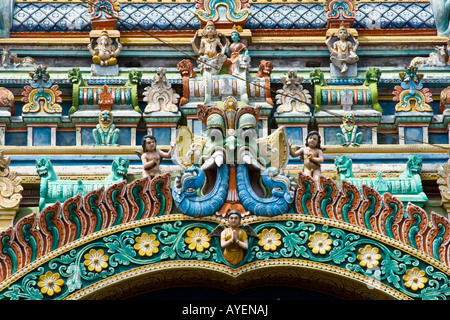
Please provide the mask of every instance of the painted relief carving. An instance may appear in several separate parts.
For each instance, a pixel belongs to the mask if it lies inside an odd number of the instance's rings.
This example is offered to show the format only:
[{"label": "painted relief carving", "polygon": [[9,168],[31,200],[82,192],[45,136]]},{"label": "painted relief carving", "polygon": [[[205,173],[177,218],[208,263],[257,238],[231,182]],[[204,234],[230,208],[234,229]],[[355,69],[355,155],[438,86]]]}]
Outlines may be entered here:
[{"label": "painted relief carving", "polygon": [[17,173],[15,171],[11,171],[9,166],[11,161],[10,156],[4,157],[4,151],[0,149],[0,185],[2,186],[0,190],[0,214],[2,209],[18,209],[19,204],[22,199],[22,194],[23,188],[21,184],[22,178],[18,177]]},{"label": "painted relief carving", "polygon": [[145,113],[162,111],[163,112],[170,112],[174,113],[178,112],[177,102],[180,97],[172,88],[166,77],[166,70],[163,68],[159,68],[156,74],[153,78],[152,84],[144,89],[144,98],[143,100],[147,102],[147,104],[144,111]]},{"label": "painted relief carving", "polygon": [[355,122],[355,117],[353,113],[346,113],[343,118],[343,122],[340,126],[341,132],[336,135],[341,145],[346,147],[351,146],[359,146],[362,138],[362,133],[357,131],[358,127]]},{"label": "painted relief carving", "polygon": [[120,53],[122,46],[118,39],[114,40],[110,36],[107,30],[102,30],[100,36],[96,40],[95,46],[93,47],[92,43],[88,43],[88,49],[92,56],[92,60],[94,64],[99,65],[103,67],[117,65],[117,58]]},{"label": "painted relief carving", "polygon": [[298,112],[309,113],[310,109],[309,105],[312,101],[311,96],[308,90],[303,88],[301,84],[304,78],[297,76],[296,70],[291,70],[287,73],[287,77],[281,77],[281,81],[283,82],[283,88],[278,90],[277,91],[276,99],[277,99],[276,103],[279,104],[277,109],[277,113],[292,112]]},{"label": "painted relief carving", "polygon": [[424,88],[422,81],[424,75],[416,72],[419,70],[415,67],[408,67],[404,72],[398,73],[402,81],[400,85],[395,87],[393,102],[398,102],[395,107],[395,112],[432,112],[432,107],[427,104],[433,101],[431,93],[428,88]]},{"label": "painted relief carving", "polygon": [[117,142],[120,134],[120,129],[116,128],[115,124],[113,123],[114,119],[112,113],[107,110],[103,110],[99,115],[99,122],[96,127],[92,130],[95,146],[118,146]]},{"label": "painted relief carving", "polygon": [[30,73],[31,78],[30,85],[24,87],[23,96],[21,101],[25,103],[22,109],[22,113],[46,113],[53,114],[62,112],[62,107],[57,103],[62,101],[61,96],[62,92],[58,90],[59,86],[53,83],[47,70],[47,66],[38,65],[35,70],[36,71]]},{"label": "painted relief carving", "polygon": [[414,67],[419,68],[423,66],[445,66],[446,64],[446,50],[445,46],[436,46],[435,49],[436,52],[432,52],[428,57],[416,57],[411,60],[409,67]]}]

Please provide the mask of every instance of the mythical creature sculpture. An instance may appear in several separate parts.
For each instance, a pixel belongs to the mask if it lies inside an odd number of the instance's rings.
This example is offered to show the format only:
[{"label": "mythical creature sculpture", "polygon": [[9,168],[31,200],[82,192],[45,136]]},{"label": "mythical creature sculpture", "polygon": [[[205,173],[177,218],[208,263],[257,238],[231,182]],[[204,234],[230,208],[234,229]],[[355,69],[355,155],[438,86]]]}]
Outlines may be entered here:
[{"label": "mythical creature sculpture", "polygon": [[194,68],[192,62],[188,59],[184,59],[178,63],[177,67],[182,78],[183,86],[183,95],[180,100],[180,106],[184,105],[185,104],[189,101],[190,94],[189,89],[189,79],[192,78],[196,78],[197,74],[195,73]]},{"label": "mythical creature sculpture", "polygon": [[369,67],[365,74],[365,78],[364,85],[368,87],[370,91],[372,100],[372,107],[373,109],[382,113],[383,111],[382,107],[381,106],[378,101],[378,83],[381,77],[381,72],[379,68],[371,67]]},{"label": "mythical creature sculpture", "polygon": [[45,157],[36,160],[36,170],[41,180],[40,183],[40,194],[39,207],[41,211],[47,206],[58,201],[63,202],[67,199],[79,194],[83,196],[89,192],[103,187],[107,187],[124,180],[127,174],[129,165],[129,160],[125,158],[119,157],[115,158],[112,163],[111,171],[107,177],[103,180],[89,180],[85,181],[81,180],[61,180],[55,171],[50,159],[50,158]]},{"label": "mythical creature sculpture", "polygon": [[116,128],[115,124],[113,122],[113,116],[111,112],[107,110],[103,110],[99,115],[99,122],[92,132],[93,132],[94,141],[96,146],[118,146],[117,142],[120,133],[120,129]]},{"label": "mythical creature sculpture", "polygon": [[337,134],[337,137],[341,145],[346,147],[351,146],[359,146],[362,138],[362,132],[357,133],[358,127],[355,122],[355,117],[353,113],[346,113],[343,118],[343,122],[340,126],[342,132]]},{"label": "mythical creature sculpture", "polygon": [[127,174],[129,165],[129,160],[126,158],[118,157],[113,160],[112,165],[111,171],[104,181],[109,181],[114,182],[121,181],[125,179]]},{"label": "mythical creature sculpture", "polygon": [[422,182],[420,174],[422,167],[422,159],[414,155],[409,156],[404,172],[398,178],[383,178],[381,172],[377,173],[377,178],[356,178],[352,171],[352,160],[345,155],[335,159],[335,163],[341,185],[343,180],[349,182],[357,187],[361,190],[362,186],[365,185],[376,190],[381,194],[388,192],[389,193],[399,198],[405,205],[409,202],[422,207],[428,200],[427,196],[423,191]]},{"label": "mythical creature sculpture", "polygon": [[[180,130],[177,139],[176,157],[179,163],[186,168],[181,177],[177,178],[173,192],[174,201],[183,213],[193,216],[218,214],[224,216],[232,210],[239,210],[241,214],[276,215],[284,213],[288,210],[293,198],[292,188],[295,184],[281,172],[288,160],[288,150],[284,128],[280,128],[270,136],[257,139],[257,129],[260,107],[254,107],[246,106],[237,108],[237,102],[232,96],[225,100],[222,106],[207,107],[199,104],[198,111],[198,117],[205,127],[208,134],[206,138],[194,136],[187,128]],[[274,188],[269,195],[270,188]]]},{"label": "mythical creature sculpture", "polygon": [[122,49],[122,45],[119,41],[116,48],[113,44],[113,39],[109,35],[107,30],[102,30],[100,38],[99,36],[96,41],[96,45],[93,49],[91,43],[88,44],[88,49],[93,57],[92,59],[93,63],[99,65],[103,67],[108,66],[112,66],[117,64],[117,57]]}]

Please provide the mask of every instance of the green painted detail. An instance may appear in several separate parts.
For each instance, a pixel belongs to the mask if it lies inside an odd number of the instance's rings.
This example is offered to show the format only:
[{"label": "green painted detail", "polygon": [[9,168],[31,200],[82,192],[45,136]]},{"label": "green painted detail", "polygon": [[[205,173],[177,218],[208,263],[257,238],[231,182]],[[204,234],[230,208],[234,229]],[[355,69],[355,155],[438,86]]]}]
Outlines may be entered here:
[{"label": "green painted detail", "polygon": [[11,237],[9,236],[4,236],[1,240],[2,250],[2,254],[6,255],[10,258],[12,266],[11,265],[12,273],[14,273],[17,271],[18,267],[18,263],[16,255],[14,251],[8,243],[10,241]]},{"label": "green painted detail", "polygon": [[160,202],[161,204],[161,206],[157,216],[159,216],[163,214],[165,210],[167,205],[166,200],[163,193],[161,189],[164,185],[164,182],[160,181],[156,183],[155,188],[156,192],[156,196]]},{"label": "green painted detail", "polygon": [[101,211],[97,205],[96,202],[99,199],[97,195],[93,195],[89,197],[88,202],[90,207],[90,211],[94,213],[96,217],[96,224],[94,230],[94,232],[100,231],[102,227],[103,219]]},{"label": "green painted detail", "polygon": [[53,219],[55,218],[55,212],[51,211],[52,212],[48,212],[45,216],[45,221],[47,225],[46,227],[47,231],[51,234],[52,238],[52,245],[51,249],[52,251],[57,249],[59,245],[60,239],[60,235],[58,230],[52,220]]},{"label": "green painted detail", "polygon": [[302,198],[301,199],[301,204],[303,212],[308,215],[311,215],[311,211],[310,213],[306,204],[311,198],[312,200],[313,195],[311,191],[311,184],[307,181],[303,181],[303,185],[305,186],[305,192]]},{"label": "green painted detail", "polygon": [[77,208],[77,204],[71,203],[68,208],[69,214],[69,220],[73,222],[76,226],[76,232],[74,240],[80,238],[81,230],[82,232],[81,222],[77,215],[75,214],[74,209]]},{"label": "green painted detail", "polygon": [[144,201],[140,195],[139,194],[143,189],[141,185],[138,185],[133,188],[131,193],[133,198],[133,200],[137,205],[139,209],[137,214],[135,220],[140,220],[142,217],[145,211],[145,205]]},{"label": "green painted detail", "polygon": [[323,186],[326,191],[327,192],[325,197],[320,201],[320,207],[322,214],[324,217],[329,218],[329,217],[326,211],[326,207],[332,203],[331,195],[333,191],[333,189],[329,184]]},{"label": "green painted detail", "polygon": [[[209,245],[200,250],[188,246],[186,240],[189,236],[188,230],[205,229],[208,235],[217,227],[217,223],[209,221],[187,220],[164,222],[156,222],[118,231],[93,240],[72,248],[40,264],[11,283],[0,292],[0,300],[62,300],[77,292],[112,277],[146,266],[163,262],[186,261],[197,263],[207,262],[236,269],[255,262],[287,259],[316,262],[334,268],[350,271],[384,285],[397,292],[417,300],[440,299],[448,299],[450,295],[449,276],[420,258],[399,248],[359,233],[323,224],[288,219],[280,221],[269,221],[265,220],[252,223],[251,227],[256,234],[263,234],[271,230],[279,237],[280,241],[273,250],[266,249],[258,243],[259,238],[249,237],[249,244],[241,262],[234,266],[227,263],[220,249],[220,237],[210,237]],[[42,292],[37,280],[49,272],[58,274],[64,284],[60,285],[60,290],[51,296]],[[415,267],[424,271],[427,282],[423,289],[413,290],[405,285],[404,277],[407,271]],[[155,236],[155,245],[159,249],[150,255],[140,255],[135,246],[144,233]],[[361,263],[360,250],[368,246],[377,249],[380,256],[375,270]],[[107,258],[107,265],[95,270],[88,270],[90,250],[101,251]],[[312,240],[316,234],[324,234],[332,241],[323,253],[315,252]],[[3,248],[7,248],[7,241],[3,241]]]},{"label": "green painted detail", "polygon": [[364,215],[364,222],[365,226],[368,230],[372,230],[372,228],[370,222],[370,217],[374,215],[375,211],[375,206],[377,205],[376,201],[377,202],[376,198],[372,195],[368,195],[367,199],[370,201],[370,204]]},{"label": "green painted detail", "polygon": [[418,232],[420,228],[420,224],[422,221],[422,219],[420,215],[418,214],[413,214],[413,218],[415,219],[415,222],[409,230],[408,235],[409,242],[412,247],[416,249],[417,249],[417,245],[415,237]]},{"label": "green painted detail", "polygon": [[35,238],[31,233],[29,230],[30,230],[32,226],[28,222],[28,224],[23,225],[22,230],[25,242],[31,247],[31,257],[30,262],[32,262],[36,260],[38,247],[37,248],[37,243]]},{"label": "green painted detail", "polygon": [[348,215],[349,212],[353,206],[353,201],[355,198],[355,196],[353,192],[349,191],[347,191],[347,195],[349,196],[349,200],[345,203],[342,209],[342,217],[345,222],[350,223]]},{"label": "green painted detail", "polygon": [[117,196],[120,194],[120,190],[119,189],[115,189],[111,194],[111,199],[115,208],[117,212],[117,216],[115,222],[114,220],[113,226],[121,224],[124,214],[124,210],[122,204],[117,200]]}]

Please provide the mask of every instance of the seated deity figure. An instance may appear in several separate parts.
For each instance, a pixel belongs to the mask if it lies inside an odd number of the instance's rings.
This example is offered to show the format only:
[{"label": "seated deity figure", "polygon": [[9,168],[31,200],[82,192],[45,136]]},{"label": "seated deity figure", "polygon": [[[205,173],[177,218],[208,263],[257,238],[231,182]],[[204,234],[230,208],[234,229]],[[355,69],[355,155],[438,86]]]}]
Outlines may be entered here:
[{"label": "seated deity figure", "polygon": [[[325,42],[331,54],[330,59],[333,65],[337,67],[341,72],[341,73],[345,73],[348,69],[348,65],[351,65],[357,62],[359,58],[356,53],[357,47],[358,49],[359,41],[351,34],[347,30],[342,23],[336,36],[338,39],[331,46],[330,42],[335,35],[334,32],[329,38],[328,36]],[[354,45],[348,39],[349,35],[353,39]]]},{"label": "seated deity figure", "polygon": [[120,129],[116,128],[113,122],[113,117],[110,111],[104,109],[99,115],[99,124],[93,129],[93,133],[94,141],[96,146],[118,146],[117,142],[120,134]]},{"label": "seated deity figure", "polygon": [[200,42],[200,46],[196,46],[199,38],[199,31],[198,29],[191,43],[192,47],[195,53],[200,56],[199,59],[202,63],[198,64],[202,74],[206,70],[211,74],[218,74],[227,58],[225,54],[227,48],[229,44],[229,40],[222,35],[225,40],[225,44],[223,44],[220,38],[220,34],[218,33],[212,20],[208,20],[205,26]]},{"label": "seated deity figure", "polygon": [[246,46],[245,45],[245,44],[240,41],[240,36],[239,32],[243,31],[242,30],[242,27],[238,26],[234,26],[232,31],[231,34],[231,38],[232,42],[227,49],[227,53],[228,53],[230,57],[227,61],[229,73],[231,74],[235,71],[237,67],[236,65],[237,61],[240,57],[244,55],[248,55],[248,51]]},{"label": "seated deity figure", "polygon": [[359,146],[362,138],[362,132],[357,133],[357,129],[358,127],[355,122],[355,116],[351,113],[346,113],[343,118],[343,122],[340,126],[342,132],[337,134],[337,138],[342,146]]},{"label": "seated deity figure", "polygon": [[117,64],[117,60],[116,58],[119,54],[122,48],[122,45],[119,41],[117,44],[117,48],[113,45],[113,41],[106,30],[103,30],[100,37],[97,39],[95,48],[93,50],[91,42],[88,46],[89,51],[93,57],[93,63],[99,65],[103,67],[108,66],[112,66]]}]

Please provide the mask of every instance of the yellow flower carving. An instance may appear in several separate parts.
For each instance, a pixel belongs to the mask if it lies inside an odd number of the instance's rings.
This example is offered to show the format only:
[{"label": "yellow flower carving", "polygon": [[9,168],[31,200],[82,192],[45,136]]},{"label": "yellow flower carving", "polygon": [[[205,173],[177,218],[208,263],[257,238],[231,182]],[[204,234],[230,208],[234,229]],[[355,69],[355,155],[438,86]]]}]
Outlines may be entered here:
[{"label": "yellow flower carving", "polygon": [[193,230],[188,230],[187,233],[188,237],[186,237],[185,242],[190,245],[187,247],[191,250],[198,250],[196,251],[201,252],[205,249],[206,249],[210,247],[210,238],[207,234],[207,230],[205,229],[201,229],[197,227]]},{"label": "yellow flower carving", "polygon": [[156,235],[153,234],[149,235],[147,233],[143,233],[141,236],[136,238],[136,243],[133,248],[139,252],[137,253],[141,256],[147,256],[149,257],[153,255],[153,253],[157,253],[159,249],[158,249],[160,242],[156,240]]},{"label": "yellow flower carving", "polygon": [[40,287],[43,294],[47,294],[49,296],[53,296],[53,294],[58,293],[61,291],[61,287],[64,283],[64,282],[61,278],[60,280],[60,275],[57,273],[52,273],[51,271],[47,271],[46,275],[41,275],[39,279],[41,280],[38,283],[38,287]]},{"label": "yellow flower carving", "polygon": [[264,250],[271,250],[275,251],[277,248],[281,243],[280,239],[281,235],[277,233],[275,229],[267,230],[269,229],[264,229],[260,235],[259,233],[259,239],[260,239],[258,243],[260,246],[264,247]]},{"label": "yellow flower carving", "polygon": [[91,249],[88,254],[85,254],[84,259],[85,257],[84,265],[87,266],[89,271],[94,271],[99,272],[108,267],[108,256],[104,255],[104,251],[100,248],[97,252],[95,249]]},{"label": "yellow flower carving", "polygon": [[366,245],[365,247],[358,250],[359,254],[356,258],[360,261],[360,265],[363,267],[371,268],[378,265],[381,258],[381,255],[377,252],[379,252],[379,249],[375,247],[371,247],[370,245]]},{"label": "yellow flower carving", "polygon": [[331,250],[331,248],[332,240],[327,237],[329,237],[327,233],[316,232],[308,238],[309,240],[308,247],[311,249],[314,254],[320,253],[321,254],[327,254],[325,253]]},{"label": "yellow flower carving", "polygon": [[407,270],[403,278],[406,288],[410,288],[414,291],[424,288],[425,284],[428,280],[425,276],[425,272],[421,270],[420,270],[416,267],[413,268],[408,270]]}]

